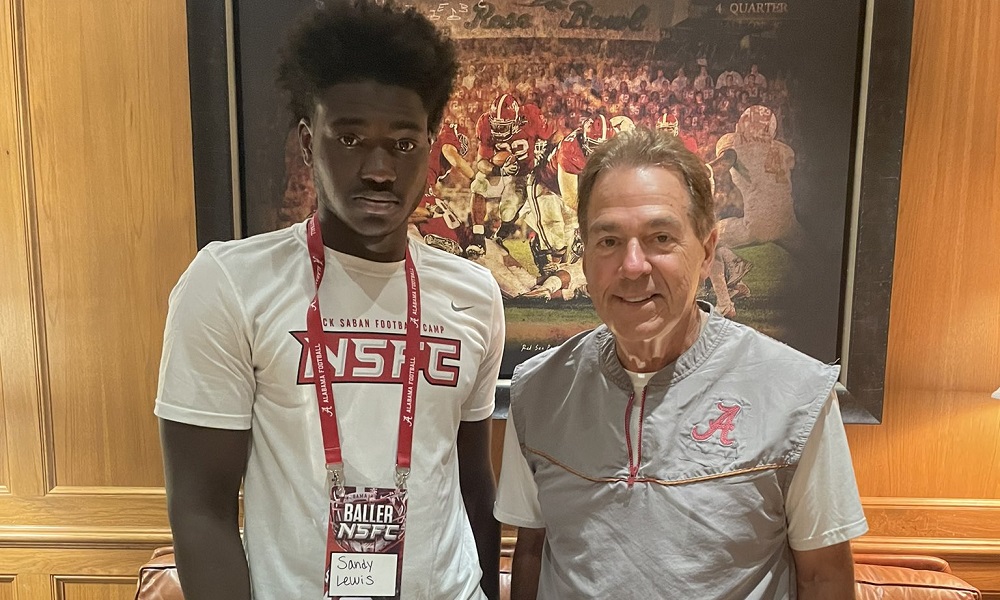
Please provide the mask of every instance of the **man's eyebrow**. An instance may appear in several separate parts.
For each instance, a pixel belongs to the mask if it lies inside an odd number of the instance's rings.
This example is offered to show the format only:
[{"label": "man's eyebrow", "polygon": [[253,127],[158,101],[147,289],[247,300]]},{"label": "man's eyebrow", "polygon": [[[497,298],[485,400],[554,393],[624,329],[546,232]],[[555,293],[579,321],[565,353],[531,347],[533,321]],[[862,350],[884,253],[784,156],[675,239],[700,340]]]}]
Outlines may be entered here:
[{"label": "man's eyebrow", "polygon": [[612,222],[598,220],[597,222],[592,222],[588,228],[593,233],[615,233],[621,229],[616,223]]}]

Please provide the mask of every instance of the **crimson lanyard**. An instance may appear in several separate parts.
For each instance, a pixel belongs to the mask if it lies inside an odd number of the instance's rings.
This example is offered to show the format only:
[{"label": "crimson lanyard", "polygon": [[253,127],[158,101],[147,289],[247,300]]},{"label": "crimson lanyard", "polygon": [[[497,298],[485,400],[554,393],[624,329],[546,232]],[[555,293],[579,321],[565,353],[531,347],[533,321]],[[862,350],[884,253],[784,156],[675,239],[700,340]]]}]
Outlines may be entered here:
[{"label": "crimson lanyard", "polygon": [[[325,337],[319,303],[319,291],[325,270],[325,252],[317,215],[313,214],[307,224],[307,244],[314,277],[316,292],[307,312],[307,330],[326,461],[334,485],[343,489],[343,457],[332,384],[333,370],[327,359]],[[404,262],[407,290],[407,318],[405,322],[405,379],[400,410],[396,467],[396,485],[403,489],[410,470],[417,382],[417,358],[421,325],[421,308],[418,278],[411,254],[407,245]]]}]

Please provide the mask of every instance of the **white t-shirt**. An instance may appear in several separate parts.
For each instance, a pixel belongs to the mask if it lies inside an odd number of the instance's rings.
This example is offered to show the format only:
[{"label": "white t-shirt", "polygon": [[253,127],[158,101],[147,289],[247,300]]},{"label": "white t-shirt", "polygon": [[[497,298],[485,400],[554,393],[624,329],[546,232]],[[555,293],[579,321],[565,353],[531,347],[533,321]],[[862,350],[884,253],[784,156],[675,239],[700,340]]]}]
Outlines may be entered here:
[{"label": "white t-shirt", "polygon": [[[864,534],[868,528],[859,498],[848,446],[836,395],[832,393],[822,409],[804,448],[785,499],[789,544],[792,549],[799,551],[818,549],[849,540]],[[503,460],[494,515],[502,522],[520,527],[544,528],[545,524],[537,497],[538,491],[527,462],[521,450],[516,430],[508,416],[503,453]],[[630,372],[635,390],[631,423],[633,454],[637,456],[639,409],[643,389],[651,374]]]},{"label": "white t-shirt", "polygon": [[[251,429],[251,448],[244,486],[245,540],[255,600],[321,599],[329,504],[324,455],[311,365],[304,345],[307,307],[315,292],[303,224],[286,229],[233,242],[210,244],[198,254],[171,294],[155,412],[162,419],[221,429]],[[487,270],[471,262],[410,241],[419,279],[423,321],[404,555],[402,598],[482,598],[478,555],[459,487],[456,436],[460,421],[477,421],[491,417],[504,340],[503,308],[499,289]],[[348,485],[393,487],[405,333],[406,286],[403,263],[374,263],[327,249],[320,303],[334,375],[334,393]]]}]

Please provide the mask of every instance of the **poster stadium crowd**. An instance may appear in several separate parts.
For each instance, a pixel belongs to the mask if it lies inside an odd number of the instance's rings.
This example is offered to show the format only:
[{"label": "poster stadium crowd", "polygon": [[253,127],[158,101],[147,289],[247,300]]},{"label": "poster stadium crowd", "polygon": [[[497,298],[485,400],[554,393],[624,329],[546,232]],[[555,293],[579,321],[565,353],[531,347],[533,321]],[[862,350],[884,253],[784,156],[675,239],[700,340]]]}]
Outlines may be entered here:
[{"label": "poster stadium crowd", "polygon": [[[704,291],[712,290],[718,310],[728,316],[735,316],[735,301],[751,294],[742,279],[752,265],[732,251],[737,247],[773,241],[789,247],[801,242],[802,235],[792,208],[791,177],[795,156],[787,141],[794,138],[789,86],[782,74],[769,72],[767,58],[727,43],[726,48],[695,42],[534,38],[474,38],[457,40],[462,60],[453,95],[431,151],[426,194],[411,219],[411,237],[482,264],[492,271],[509,305],[588,298],[580,260],[582,249],[576,215],[576,180],[593,147],[617,133],[638,125],[670,131],[703,160],[713,174],[715,202],[722,232],[716,268]],[[299,159],[294,131],[286,139],[286,191],[278,215],[278,227],[303,220],[315,206],[311,176]]]},{"label": "poster stadium crowd", "polygon": [[[746,124],[743,133],[766,143],[789,136],[789,91],[783,76],[765,73],[751,55],[716,63],[700,48],[661,48],[646,42],[522,38],[505,40],[469,39],[459,42],[465,61],[432,156],[428,195],[415,218],[416,233],[430,244],[484,263],[492,270],[507,298],[572,299],[587,296],[579,261],[581,246],[576,220],[575,179],[593,147],[621,130],[638,125],[668,130],[705,161],[714,174],[717,212],[720,219],[743,217],[743,194],[728,172],[741,166],[736,158],[722,162],[724,152],[733,147],[741,116]],[[751,265],[723,247],[720,262],[727,291],[716,295],[724,313],[735,314],[732,301],[750,293],[741,280]],[[768,151],[770,162],[785,162],[785,181],[794,161],[791,148],[781,143],[781,152]],[[442,144],[455,144],[466,164],[454,165],[440,154]],[[530,256],[516,250],[518,242],[530,250]]]}]

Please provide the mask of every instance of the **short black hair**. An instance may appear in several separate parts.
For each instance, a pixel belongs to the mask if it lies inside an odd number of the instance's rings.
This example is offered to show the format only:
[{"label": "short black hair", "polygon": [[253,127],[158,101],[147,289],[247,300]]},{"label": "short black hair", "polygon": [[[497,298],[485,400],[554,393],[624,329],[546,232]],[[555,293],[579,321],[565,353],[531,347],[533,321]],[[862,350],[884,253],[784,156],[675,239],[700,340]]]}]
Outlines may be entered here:
[{"label": "short black hair", "polygon": [[418,94],[428,115],[428,131],[435,133],[442,119],[445,107],[452,91],[458,68],[455,44],[426,17],[412,8],[404,10],[396,8],[391,0],[377,3],[373,0],[325,0],[309,11],[289,33],[282,51],[277,83],[289,94],[289,107],[293,121],[311,118],[317,98],[326,88],[341,83],[355,83],[370,80],[411,90]]}]

